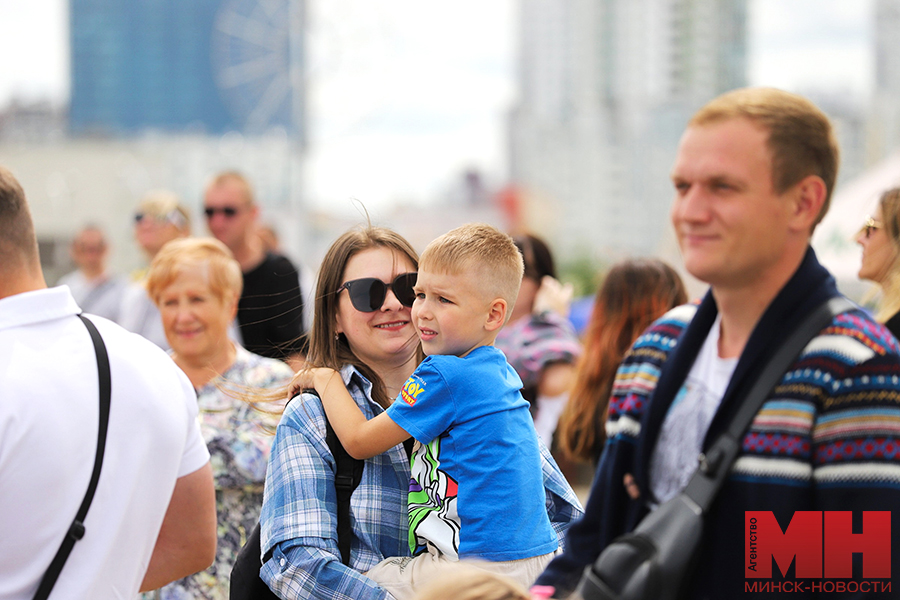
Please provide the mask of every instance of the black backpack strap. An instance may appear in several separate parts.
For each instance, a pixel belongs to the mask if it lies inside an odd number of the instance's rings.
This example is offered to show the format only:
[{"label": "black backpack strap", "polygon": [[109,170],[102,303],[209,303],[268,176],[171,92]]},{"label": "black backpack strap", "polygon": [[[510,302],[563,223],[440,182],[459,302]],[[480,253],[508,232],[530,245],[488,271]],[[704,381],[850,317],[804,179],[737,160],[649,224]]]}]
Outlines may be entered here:
[{"label": "black backpack strap", "polygon": [[[348,454],[340,442],[323,411],[326,425],[326,433],[325,440],[336,462],[335,477],[335,486],[337,498],[337,527],[338,545],[343,564],[350,566],[350,548],[352,537],[352,529],[350,515],[350,497],[360,482],[365,461],[355,459]],[[276,598],[259,576],[261,564],[268,556],[261,560],[260,525],[258,521],[237,556],[231,572],[229,600],[260,600],[266,598]],[[318,396],[314,390],[303,390],[303,393],[309,393]]]},{"label": "black backpack strap", "polygon": [[105,450],[109,418],[111,395],[111,379],[108,353],[102,338],[93,323],[82,315],[77,315],[87,328],[92,339],[98,364],[99,388],[100,402],[98,439],[92,475],[86,494],[70,527],[61,545],[41,581],[34,598],[44,600],[49,596],[75,543],[85,535],[84,521],[97,487]]},{"label": "black backpack strap", "polygon": [[364,466],[364,460],[355,459],[348,454],[335,433],[326,415],[325,419],[326,429],[326,442],[334,457],[336,463],[335,478],[335,484],[337,499],[337,525],[338,547],[344,564],[350,566],[350,548],[352,537],[352,531],[350,509],[350,499],[353,492],[360,483]]}]

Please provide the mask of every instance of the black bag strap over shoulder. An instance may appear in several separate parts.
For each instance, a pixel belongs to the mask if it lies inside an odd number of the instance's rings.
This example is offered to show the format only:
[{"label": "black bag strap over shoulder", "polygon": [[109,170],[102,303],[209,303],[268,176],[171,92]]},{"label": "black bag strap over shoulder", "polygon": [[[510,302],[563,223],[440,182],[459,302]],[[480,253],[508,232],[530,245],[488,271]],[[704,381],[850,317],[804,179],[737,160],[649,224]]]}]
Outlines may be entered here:
[{"label": "black bag strap over shoulder", "polygon": [[111,397],[111,380],[109,358],[104,342],[94,324],[80,313],[78,316],[88,330],[94,347],[98,365],[100,408],[98,438],[93,470],[87,491],[74,519],[61,545],[42,579],[35,595],[35,600],[45,600],[52,590],[76,542],[84,537],[85,531],[84,521],[97,488],[104,455],[108,428]]},{"label": "black bag strap over shoulder", "polygon": [[[350,499],[353,492],[358,486],[362,477],[365,461],[352,458],[344,449],[323,410],[326,427],[325,441],[335,460],[335,485],[337,501],[337,528],[338,546],[343,564],[349,566],[352,529],[350,514]],[[260,525],[258,521],[237,556],[231,574],[229,596],[230,600],[260,600],[268,598],[277,598],[259,576],[261,565],[261,552]],[[307,393],[317,394],[311,390],[303,390]]]},{"label": "black bag strap over shoulder", "polygon": [[835,297],[820,305],[798,324],[781,345],[775,349],[729,422],[726,431],[719,436],[707,452],[699,457],[699,465],[683,491],[662,504],[643,519],[632,532],[618,537],[605,547],[593,564],[587,568],[573,597],[585,600],[676,600],[682,597],[683,589],[691,577],[703,538],[705,515],[723,484],[741,448],[740,442],[761,407],[803,349],[837,315],[857,307],[844,297]]},{"label": "black bag strap over shoulder", "polygon": [[800,323],[780,347],[776,349],[747,394],[736,413],[729,423],[726,431],[721,434],[707,452],[700,455],[698,468],[686,486],[684,493],[695,503],[701,512],[705,513],[713,502],[740,450],[743,437],[767,397],[803,349],[817,333],[827,326],[835,316],[858,307],[844,296],[836,296],[821,304]]},{"label": "black bag strap over shoulder", "polygon": [[352,530],[350,508],[350,499],[353,492],[358,486],[361,480],[365,461],[351,457],[341,443],[326,416],[326,441],[336,461],[335,484],[337,499],[337,533],[339,550],[344,564],[350,566],[350,548],[352,536]]}]

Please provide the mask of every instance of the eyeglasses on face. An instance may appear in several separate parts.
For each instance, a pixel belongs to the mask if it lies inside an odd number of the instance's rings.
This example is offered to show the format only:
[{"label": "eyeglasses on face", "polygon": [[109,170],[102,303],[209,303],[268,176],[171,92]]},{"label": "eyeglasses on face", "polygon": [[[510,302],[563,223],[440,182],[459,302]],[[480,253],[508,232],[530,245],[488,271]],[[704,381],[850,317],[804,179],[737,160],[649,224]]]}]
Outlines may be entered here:
[{"label": "eyeglasses on face", "polygon": [[868,215],[862,229],[864,236],[867,240],[871,236],[872,232],[877,229],[881,229],[883,226],[882,222],[876,220],[872,217]]},{"label": "eyeglasses on face", "polygon": [[225,206],[227,207],[206,207],[203,212],[208,219],[213,218],[215,214],[220,213],[225,217],[230,219],[237,215],[240,211],[240,207]]},{"label": "eyeglasses on face", "polygon": [[351,303],[358,312],[373,312],[378,310],[383,306],[387,293],[388,287],[392,290],[399,302],[406,307],[411,307],[415,299],[413,288],[417,279],[417,273],[405,273],[399,275],[389,284],[377,278],[362,278],[345,282],[335,293],[339,294],[344,288],[348,291]]}]

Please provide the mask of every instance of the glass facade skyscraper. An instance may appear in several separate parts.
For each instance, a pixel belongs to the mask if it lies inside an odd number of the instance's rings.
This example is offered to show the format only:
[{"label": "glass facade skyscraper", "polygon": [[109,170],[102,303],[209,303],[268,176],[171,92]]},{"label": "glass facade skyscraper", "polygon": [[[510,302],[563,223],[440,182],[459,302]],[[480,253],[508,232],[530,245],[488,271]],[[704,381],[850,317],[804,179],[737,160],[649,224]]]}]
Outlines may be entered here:
[{"label": "glass facade skyscraper", "polygon": [[690,115],[703,104],[724,91],[746,85],[747,45],[747,0],[519,0],[519,96],[509,124],[511,178],[539,220],[542,231],[562,254],[577,255],[593,251],[598,259],[611,260],[623,255],[650,255],[667,251],[669,227],[667,217],[672,188],[668,176],[679,138]]},{"label": "glass facade skyscraper", "polygon": [[164,131],[193,131],[214,134],[233,130],[257,134],[278,127],[302,138],[303,108],[302,77],[304,0],[70,0],[71,54],[71,87],[70,128],[73,134],[121,135],[149,129]]}]

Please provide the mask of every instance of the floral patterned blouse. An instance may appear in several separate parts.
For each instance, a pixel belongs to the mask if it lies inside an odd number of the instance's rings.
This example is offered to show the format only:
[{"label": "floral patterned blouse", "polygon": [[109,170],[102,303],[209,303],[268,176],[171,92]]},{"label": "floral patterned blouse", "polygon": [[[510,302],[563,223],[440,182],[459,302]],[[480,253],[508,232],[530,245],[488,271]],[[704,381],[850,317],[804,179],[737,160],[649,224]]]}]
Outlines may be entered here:
[{"label": "floral patterned blouse", "polygon": [[258,519],[262,501],[266,468],[274,432],[283,406],[258,408],[240,398],[260,389],[276,388],[287,385],[294,373],[284,362],[253,354],[236,343],[236,358],[231,367],[224,373],[197,390],[201,430],[210,453],[216,491],[216,504],[218,523],[218,541],[215,561],[209,569],[165,586],[156,593],[143,595],[145,599],[158,597],[162,600],[227,600],[229,596],[229,582],[231,569],[236,556]]}]

